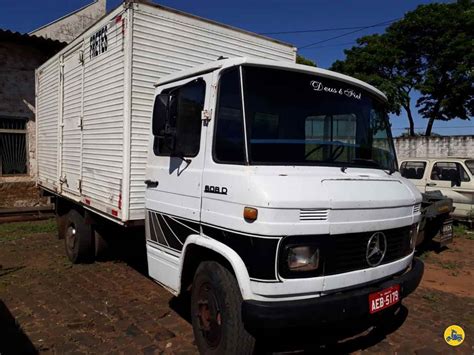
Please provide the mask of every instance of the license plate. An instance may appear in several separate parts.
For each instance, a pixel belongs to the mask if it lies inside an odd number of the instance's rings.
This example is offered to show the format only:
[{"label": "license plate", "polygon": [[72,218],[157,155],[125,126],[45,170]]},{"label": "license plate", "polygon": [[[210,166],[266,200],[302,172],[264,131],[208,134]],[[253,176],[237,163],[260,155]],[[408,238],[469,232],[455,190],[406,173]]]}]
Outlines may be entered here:
[{"label": "license plate", "polygon": [[372,314],[387,308],[399,302],[400,298],[400,285],[394,285],[390,287],[380,291],[369,294],[369,310],[371,314]]},{"label": "license plate", "polygon": [[452,220],[448,220],[446,221],[445,221],[442,227],[441,234],[439,238],[439,243],[443,246],[453,241],[453,224]]}]

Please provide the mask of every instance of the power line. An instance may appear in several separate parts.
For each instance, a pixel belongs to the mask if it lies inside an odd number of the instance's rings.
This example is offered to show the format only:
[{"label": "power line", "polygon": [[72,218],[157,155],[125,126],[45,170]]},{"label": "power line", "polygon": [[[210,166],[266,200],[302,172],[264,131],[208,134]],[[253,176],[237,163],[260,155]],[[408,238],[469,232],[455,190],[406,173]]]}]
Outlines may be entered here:
[{"label": "power line", "polygon": [[401,18],[397,18],[391,20],[382,22],[372,25],[367,26],[348,32],[342,34],[337,36],[335,36],[322,40],[302,46],[298,48],[300,50],[308,48],[318,44],[324,43],[329,41],[349,35],[358,32],[362,31],[366,29],[380,26],[389,24],[390,23],[398,20]]},{"label": "power line", "polygon": [[357,42],[356,41],[352,41],[350,42],[342,43],[331,45],[326,45],[314,47],[312,49],[326,48],[331,47],[335,47],[351,45],[357,44]]},{"label": "power line", "polygon": [[[448,126],[432,128],[437,130],[440,129],[449,129],[466,128],[474,128],[471,124],[471,126]],[[393,130],[406,130],[410,128],[406,127],[404,128],[390,128]],[[414,127],[414,129],[424,129],[427,127]]]},{"label": "power line", "polygon": [[[350,27],[328,28],[315,29],[301,30],[285,31],[275,32],[266,32],[260,33],[258,34],[265,35],[269,35],[290,34],[306,33],[325,32],[336,31],[345,30],[349,30],[364,29],[368,27],[366,26],[357,26],[355,27]],[[375,25],[370,27],[380,27],[385,25],[380,24],[382,25]]]}]

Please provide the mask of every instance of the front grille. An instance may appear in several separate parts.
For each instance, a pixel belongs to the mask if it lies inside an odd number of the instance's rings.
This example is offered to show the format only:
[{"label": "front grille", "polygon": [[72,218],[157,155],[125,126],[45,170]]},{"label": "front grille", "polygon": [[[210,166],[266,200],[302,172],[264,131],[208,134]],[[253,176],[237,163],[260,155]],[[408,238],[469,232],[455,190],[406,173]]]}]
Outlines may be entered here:
[{"label": "front grille", "polygon": [[420,212],[421,204],[417,204],[413,206],[413,214],[415,214]]},{"label": "front grille", "polygon": [[[357,270],[371,268],[366,259],[367,244],[370,238],[375,232],[368,232],[366,233],[359,233],[339,235],[335,235],[331,236],[331,246],[325,255],[324,270],[324,275],[332,275]],[[411,253],[410,242],[410,226],[406,227],[381,231],[385,234],[387,242],[387,249],[384,257],[380,265],[388,263],[404,257]]]}]

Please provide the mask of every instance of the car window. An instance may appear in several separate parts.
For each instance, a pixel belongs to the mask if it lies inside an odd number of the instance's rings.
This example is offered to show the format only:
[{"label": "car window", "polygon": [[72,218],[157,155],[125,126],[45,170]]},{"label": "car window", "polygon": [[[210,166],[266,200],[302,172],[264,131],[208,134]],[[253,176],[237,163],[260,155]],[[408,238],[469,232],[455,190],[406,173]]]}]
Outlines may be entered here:
[{"label": "car window", "polygon": [[455,181],[459,174],[460,181],[471,181],[467,173],[461,164],[454,162],[439,162],[435,163],[431,172],[431,180],[450,181]]},{"label": "car window", "polygon": [[[203,79],[197,79],[182,86],[168,89],[162,92],[171,94],[169,113],[169,117],[170,125],[176,130],[176,136],[175,151],[184,156],[195,157],[199,151],[202,121],[201,115],[204,105],[205,93],[206,85]],[[155,137],[154,150],[156,155],[164,156],[168,156],[172,153],[170,147],[166,144],[165,140]],[[154,116],[158,115],[154,110]],[[152,119],[156,120],[157,116]]]},{"label": "car window", "polygon": [[473,176],[474,174],[474,160],[467,160],[465,163],[468,168]]},{"label": "car window", "polygon": [[426,167],[426,162],[418,161],[406,161],[401,164],[400,171],[401,175],[406,178],[411,179],[421,179],[423,178]]},{"label": "car window", "polygon": [[232,68],[222,74],[219,85],[219,95],[217,112],[216,117],[216,124],[214,146],[213,154],[215,161],[220,163],[245,164],[245,144],[244,133],[242,104],[239,68]]}]

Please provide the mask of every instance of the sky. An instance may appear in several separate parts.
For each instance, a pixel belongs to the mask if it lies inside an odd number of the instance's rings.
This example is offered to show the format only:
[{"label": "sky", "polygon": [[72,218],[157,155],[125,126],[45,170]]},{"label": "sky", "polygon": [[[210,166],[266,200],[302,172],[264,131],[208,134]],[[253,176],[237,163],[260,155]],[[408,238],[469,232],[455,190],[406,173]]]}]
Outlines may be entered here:
[{"label": "sky", "polygon": [[[211,0],[155,0],[157,3],[230,25],[263,34],[277,32],[360,27],[378,24],[403,17],[406,12],[413,10],[419,5],[432,2],[425,0],[273,0],[245,0],[233,1]],[[0,28],[21,32],[29,32],[91,2],[93,0],[0,0]],[[358,37],[374,33],[383,33],[385,25],[365,29],[336,39],[330,38],[344,34],[352,30],[335,30],[319,32],[284,34],[270,34],[269,36],[288,42],[299,48],[321,41],[325,42],[299,50],[300,54],[316,62],[319,67],[328,69],[336,59],[344,59],[344,49],[350,48]],[[464,134],[474,135],[474,118],[470,121],[455,119],[447,122],[435,121],[433,132],[443,135]],[[399,116],[391,116],[393,135],[397,136],[404,132],[408,126],[407,116],[403,113]],[[416,96],[413,100],[412,110],[414,114],[416,131],[424,132],[427,121],[419,116],[415,106]],[[109,11],[121,4],[122,0],[107,0],[107,10]]]}]

